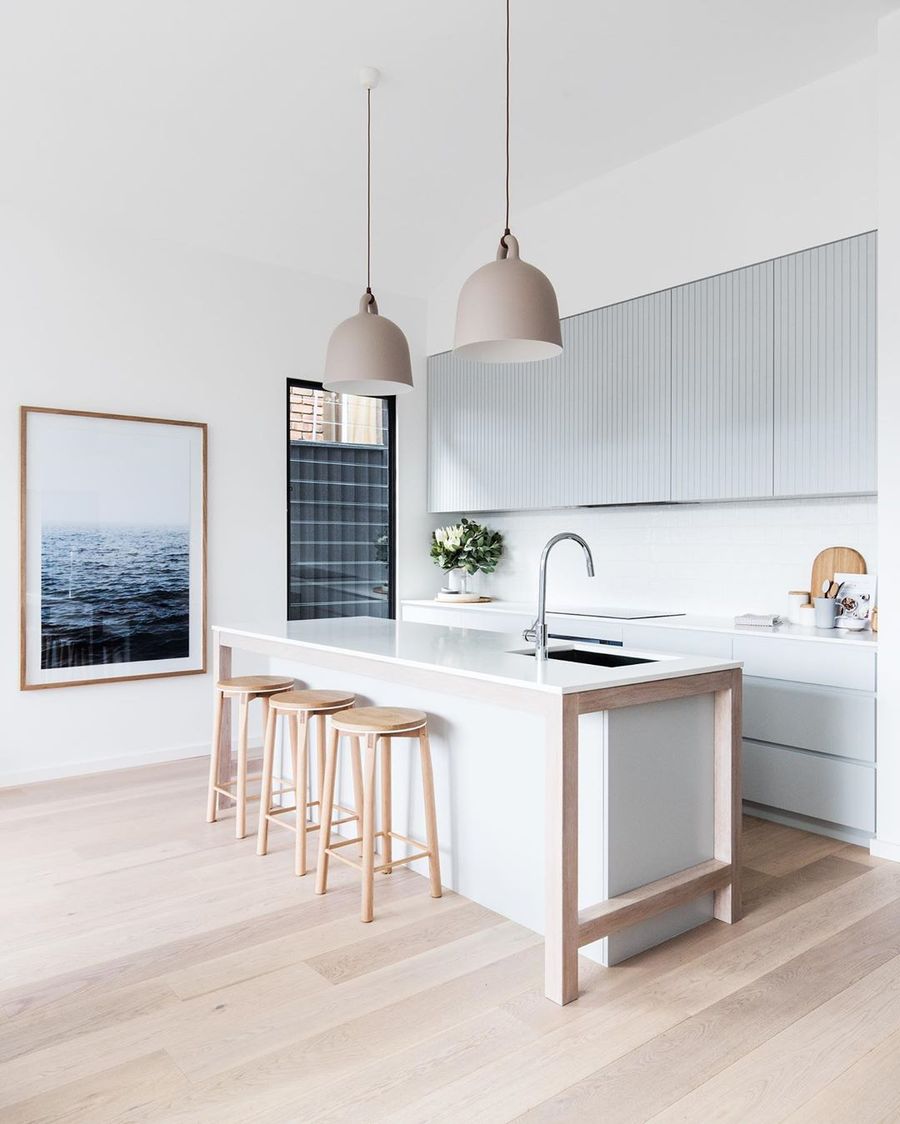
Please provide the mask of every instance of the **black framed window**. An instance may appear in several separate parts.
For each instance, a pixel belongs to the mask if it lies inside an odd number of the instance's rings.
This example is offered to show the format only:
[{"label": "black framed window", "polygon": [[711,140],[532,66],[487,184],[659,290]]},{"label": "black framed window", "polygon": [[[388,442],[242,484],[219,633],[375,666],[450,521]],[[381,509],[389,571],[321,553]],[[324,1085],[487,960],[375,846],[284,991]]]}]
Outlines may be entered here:
[{"label": "black framed window", "polygon": [[354,616],[392,617],[394,613],[394,544],[395,538],[394,399],[330,393],[317,383],[289,379],[287,388],[288,620]]}]

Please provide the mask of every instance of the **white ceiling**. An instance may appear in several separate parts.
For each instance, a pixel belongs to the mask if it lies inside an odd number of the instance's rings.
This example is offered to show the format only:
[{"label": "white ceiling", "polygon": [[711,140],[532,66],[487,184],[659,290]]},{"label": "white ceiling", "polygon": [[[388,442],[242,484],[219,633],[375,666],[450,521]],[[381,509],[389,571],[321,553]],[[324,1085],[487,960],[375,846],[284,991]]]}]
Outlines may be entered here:
[{"label": "white ceiling", "polygon": [[[21,0],[0,0],[0,120],[4,158],[0,192],[16,200],[89,214],[160,236],[363,284],[364,96],[356,80],[360,64],[378,65],[385,77],[374,95],[374,286],[422,295],[461,246],[487,224],[502,228],[503,0]],[[543,199],[874,53],[876,20],[881,0],[513,0],[512,227],[517,209]]]}]

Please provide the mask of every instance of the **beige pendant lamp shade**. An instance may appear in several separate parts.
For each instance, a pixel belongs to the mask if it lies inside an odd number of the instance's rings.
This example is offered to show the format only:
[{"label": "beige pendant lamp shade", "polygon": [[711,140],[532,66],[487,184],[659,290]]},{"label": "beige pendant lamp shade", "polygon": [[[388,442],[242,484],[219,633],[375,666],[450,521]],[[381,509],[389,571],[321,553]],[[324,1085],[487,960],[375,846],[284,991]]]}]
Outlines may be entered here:
[{"label": "beige pendant lamp shade", "polygon": [[372,396],[390,396],[414,389],[409,348],[404,333],[394,322],[380,315],[371,287],[371,91],[377,85],[380,75],[375,68],[363,68],[359,78],[367,93],[367,288],[360,300],[357,314],[341,322],[333,331],[327,347],[323,388],[338,393]]},{"label": "beige pendant lamp shade", "polygon": [[380,315],[374,297],[368,290],[360,300],[358,313],[340,323],[333,332],[328,343],[324,384],[326,390],[359,395],[395,395],[413,389],[409,347],[403,332],[394,322]]},{"label": "beige pendant lamp shade", "polygon": [[463,285],[458,302],[454,352],[465,358],[494,363],[527,362],[551,358],[563,351],[557,298],[549,279],[539,269],[520,259],[517,238],[506,233],[501,240],[496,260],[476,270]]},{"label": "beige pendant lamp shade", "polygon": [[506,228],[501,238],[496,260],[475,271],[464,284],[458,299],[454,352],[462,357],[489,363],[511,363],[536,361],[551,358],[563,351],[557,298],[550,280],[536,267],[520,259],[518,241],[509,230],[509,205],[510,3],[506,0]]}]

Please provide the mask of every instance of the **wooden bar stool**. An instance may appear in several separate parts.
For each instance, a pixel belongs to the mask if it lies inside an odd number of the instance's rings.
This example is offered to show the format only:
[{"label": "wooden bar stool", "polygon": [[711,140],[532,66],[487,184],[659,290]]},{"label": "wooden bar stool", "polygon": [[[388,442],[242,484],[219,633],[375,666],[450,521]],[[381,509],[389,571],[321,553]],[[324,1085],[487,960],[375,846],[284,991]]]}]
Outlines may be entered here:
[{"label": "wooden bar stool", "polygon": [[[323,795],[322,799],[316,894],[326,893],[329,855],[361,871],[362,875],[361,921],[373,921],[374,872],[391,873],[393,867],[428,857],[431,895],[436,898],[442,895],[432,768],[426,714],[418,710],[382,707],[367,707],[347,710],[330,717]],[[391,831],[391,761],[392,739],[398,737],[417,738],[420,748],[427,842],[423,844]],[[335,775],[340,735],[365,738],[361,836],[335,843],[330,840],[333,812]],[[382,831],[375,832],[375,788],[376,758],[381,743],[381,797]],[[424,848],[404,858],[393,860],[391,844],[395,838],[417,848]],[[362,863],[358,862],[342,853],[342,849],[362,842]],[[383,840],[382,863],[376,867],[374,863],[376,838]]]},{"label": "wooden bar stool", "polygon": [[[246,834],[247,782],[262,774],[247,775],[249,703],[256,699],[262,700],[264,724],[267,723],[269,699],[273,694],[295,687],[295,682],[291,677],[275,676],[241,676],[219,680],[216,685],[213,732],[210,759],[207,822],[215,822],[218,814],[218,800],[220,795],[234,799],[236,804],[236,837],[241,840]],[[239,717],[236,778],[226,784],[219,784],[219,767],[221,748],[222,713],[226,701],[236,697],[239,702]]]},{"label": "wooden bar stool", "polygon": [[[328,716],[351,707],[356,698],[352,693],[322,690],[289,690],[270,696],[264,749],[257,850],[258,855],[267,854],[269,822],[277,823],[295,832],[295,875],[302,876],[307,873],[307,833],[319,830],[326,755],[326,724]],[[294,783],[294,804],[287,807],[274,805],[272,789],[277,721],[279,716],[287,717],[291,740],[292,772]],[[352,749],[355,809],[348,809],[337,804],[338,810],[349,814],[335,823],[362,821],[362,771],[359,739],[354,739]],[[309,751],[309,727],[313,717],[318,717],[317,799],[308,801]],[[307,813],[312,808],[319,809],[319,823],[309,823]],[[291,823],[281,817],[290,812],[296,812],[295,822]]]}]

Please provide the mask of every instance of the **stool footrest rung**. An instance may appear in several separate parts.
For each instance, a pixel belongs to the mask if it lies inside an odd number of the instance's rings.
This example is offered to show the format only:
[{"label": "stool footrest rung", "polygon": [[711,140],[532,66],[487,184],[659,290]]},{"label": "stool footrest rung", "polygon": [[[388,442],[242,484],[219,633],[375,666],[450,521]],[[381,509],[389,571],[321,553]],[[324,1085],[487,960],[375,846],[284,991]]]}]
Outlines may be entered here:
[{"label": "stool footrest rung", "polygon": [[[271,823],[279,824],[287,829],[296,833],[298,825],[278,818],[288,813],[297,813],[296,804],[285,807],[272,808],[265,815],[267,820]],[[335,805],[336,810],[348,813],[344,818],[332,821],[332,826],[356,821],[358,817],[351,809]],[[319,830],[320,824],[306,820],[306,832]],[[319,806],[319,801],[309,801],[306,805],[307,809]]]},{"label": "stool footrest rung", "polygon": [[[421,842],[392,831],[390,832],[379,831],[373,834],[375,839],[388,837],[393,840],[399,840],[411,846],[423,849],[404,857],[392,858],[390,862],[385,862],[372,868],[376,874],[422,859],[429,858],[431,854],[430,850]],[[361,862],[341,854],[340,850],[345,847],[362,844],[363,836],[357,836],[352,838],[329,844],[326,849],[326,853],[344,863],[358,870],[363,870]]]},{"label": "stool footrest rung", "polygon": [[[392,869],[397,866],[401,866],[422,859],[430,858],[430,852],[426,850],[401,858],[392,858],[391,863],[385,862],[373,867],[373,873],[381,873]],[[325,852],[332,857],[359,871],[363,869],[362,863],[337,852],[330,847]]]}]

